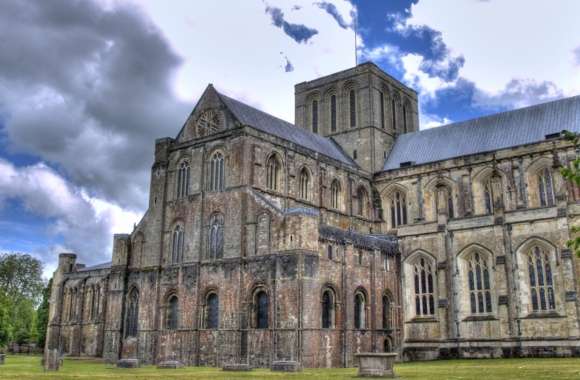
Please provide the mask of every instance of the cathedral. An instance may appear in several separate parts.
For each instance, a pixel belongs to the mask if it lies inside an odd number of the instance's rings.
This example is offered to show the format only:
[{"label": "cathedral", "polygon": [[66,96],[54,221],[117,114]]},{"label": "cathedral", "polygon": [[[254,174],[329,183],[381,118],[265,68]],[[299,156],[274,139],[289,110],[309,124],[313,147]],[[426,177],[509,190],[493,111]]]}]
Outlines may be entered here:
[{"label": "cathedral", "polygon": [[75,253],[61,253],[52,286],[46,348],[65,355],[101,357],[114,364],[129,358],[145,365],[173,361],[191,366],[245,363],[253,367],[268,367],[279,361],[295,362],[305,367],[352,367],[359,352],[396,352],[403,361],[448,358],[544,356],[580,356],[580,260],[567,247],[572,225],[580,223],[580,189],[559,173],[578,156],[578,149],[562,135],[562,131],[580,132],[580,97],[574,97],[425,130],[419,128],[417,93],[370,63],[295,85],[295,124],[291,124],[224,95],[210,84],[176,136],[156,140],[148,209],[131,234],[115,234],[111,262],[89,267],[77,262]]}]

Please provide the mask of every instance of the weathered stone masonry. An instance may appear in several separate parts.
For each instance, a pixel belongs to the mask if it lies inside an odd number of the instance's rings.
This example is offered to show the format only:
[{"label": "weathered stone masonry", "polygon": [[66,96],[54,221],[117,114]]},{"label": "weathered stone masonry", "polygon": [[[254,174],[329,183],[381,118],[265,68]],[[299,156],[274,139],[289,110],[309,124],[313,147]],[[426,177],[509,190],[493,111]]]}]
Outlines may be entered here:
[{"label": "weathered stone masonry", "polygon": [[579,261],[566,247],[572,223],[578,222],[580,191],[561,177],[557,169],[569,163],[578,152],[557,133],[564,129],[580,132],[580,98],[573,98],[426,131],[419,131],[417,94],[369,63],[296,86],[296,125],[289,124],[219,93],[209,85],[176,138],[157,139],[151,175],[149,209],[131,234],[115,235],[112,262],[92,267],[79,265],[74,254],[62,254],[53,280],[47,348],[75,356],[101,356],[110,362],[137,358],[143,364],[175,360],[188,365],[223,365],[241,363],[265,367],[278,360],[298,361],[305,367],[355,366],[355,353],[397,351],[407,360],[446,357],[580,355]]}]

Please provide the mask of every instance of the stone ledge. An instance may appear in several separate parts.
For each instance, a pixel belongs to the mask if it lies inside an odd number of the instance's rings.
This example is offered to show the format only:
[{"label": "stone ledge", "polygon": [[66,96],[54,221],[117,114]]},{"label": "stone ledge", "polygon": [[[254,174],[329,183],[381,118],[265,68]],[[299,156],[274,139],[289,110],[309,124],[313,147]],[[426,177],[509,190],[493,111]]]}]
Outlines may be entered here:
[{"label": "stone ledge", "polygon": [[296,361],[274,361],[271,366],[271,370],[273,371],[288,372],[300,372],[302,371],[302,367],[300,363]]},{"label": "stone ledge", "polygon": [[139,366],[139,360],[137,359],[120,359],[117,363],[116,367],[117,366],[119,368],[138,368]]}]

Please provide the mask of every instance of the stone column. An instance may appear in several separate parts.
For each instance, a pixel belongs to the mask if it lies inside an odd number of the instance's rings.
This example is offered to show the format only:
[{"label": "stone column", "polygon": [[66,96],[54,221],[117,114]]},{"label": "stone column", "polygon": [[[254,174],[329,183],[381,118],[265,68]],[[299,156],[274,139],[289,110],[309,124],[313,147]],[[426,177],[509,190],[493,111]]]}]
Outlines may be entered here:
[{"label": "stone column", "polygon": [[76,262],[76,254],[72,253],[61,253],[59,256],[59,263],[57,269],[53,274],[51,294],[49,300],[49,311],[48,322],[43,362],[44,370],[54,371],[59,369],[60,359],[60,334],[63,298],[63,289],[65,278],[65,274],[72,271]]}]

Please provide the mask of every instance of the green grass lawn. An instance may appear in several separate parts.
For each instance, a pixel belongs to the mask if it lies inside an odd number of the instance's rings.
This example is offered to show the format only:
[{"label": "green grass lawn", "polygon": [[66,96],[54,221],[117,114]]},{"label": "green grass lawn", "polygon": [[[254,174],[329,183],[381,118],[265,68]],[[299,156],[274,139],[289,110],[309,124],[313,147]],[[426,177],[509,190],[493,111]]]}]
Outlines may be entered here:
[{"label": "green grass lawn", "polygon": [[[57,372],[43,372],[40,363],[40,357],[28,356],[7,356],[5,365],[0,366],[0,379],[61,379],[65,380],[76,379],[108,379],[112,380],[131,379],[258,379],[280,379],[289,378],[297,380],[306,379],[330,379],[334,380],[351,379],[356,376],[356,369],[305,369],[302,373],[292,374],[273,372],[263,369],[242,373],[224,372],[217,368],[199,367],[187,367],[182,369],[160,370],[152,366],[135,369],[119,369],[96,360],[85,360],[65,359],[63,367]],[[458,360],[404,363],[396,365],[395,371],[401,379],[470,379],[491,380],[500,379],[504,380],[521,379],[531,380],[538,379],[580,379],[580,359],[491,359],[489,360]]]}]

